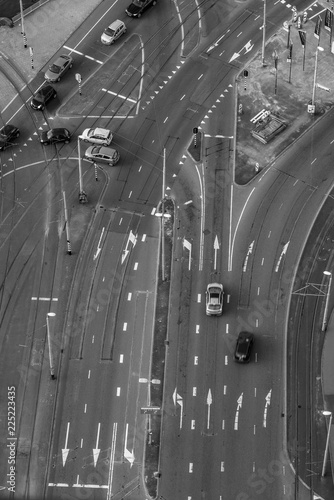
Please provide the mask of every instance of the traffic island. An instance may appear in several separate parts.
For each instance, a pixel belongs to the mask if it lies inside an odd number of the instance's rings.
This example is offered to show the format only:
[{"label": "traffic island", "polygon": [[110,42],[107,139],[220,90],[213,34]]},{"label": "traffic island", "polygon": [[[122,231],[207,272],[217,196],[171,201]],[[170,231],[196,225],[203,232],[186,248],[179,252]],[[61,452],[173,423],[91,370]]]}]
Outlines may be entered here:
[{"label": "traffic island", "polygon": [[160,442],[163,398],[163,387],[165,364],[165,357],[167,345],[168,316],[169,308],[170,285],[174,227],[174,202],[170,199],[164,200],[164,213],[168,216],[163,218],[164,228],[161,232],[164,236],[164,269],[162,269],[162,258],[160,258],[155,314],[154,337],[151,364],[151,407],[142,411],[149,414],[147,418],[145,453],[145,470],[144,477],[147,490],[151,498],[157,497],[157,482],[160,476],[159,465]]},{"label": "traffic island", "polygon": [[[298,21],[286,23],[266,44],[263,64],[261,51],[240,73],[237,79],[237,118],[235,168],[235,179],[238,184],[246,184],[259,172],[274,160],[334,104],[333,73],[334,55],[330,50],[330,35],[322,23],[319,40],[315,36],[315,29],[318,16],[298,26]],[[262,124],[261,121],[268,120],[268,115],[285,125],[270,140],[259,142],[257,133]],[[315,113],[309,113],[314,96]]]},{"label": "traffic island", "polygon": [[197,163],[201,161],[202,157],[202,132],[198,130],[197,126],[196,128],[193,129],[193,136],[190,144],[187,151],[189,155],[195,163]]}]

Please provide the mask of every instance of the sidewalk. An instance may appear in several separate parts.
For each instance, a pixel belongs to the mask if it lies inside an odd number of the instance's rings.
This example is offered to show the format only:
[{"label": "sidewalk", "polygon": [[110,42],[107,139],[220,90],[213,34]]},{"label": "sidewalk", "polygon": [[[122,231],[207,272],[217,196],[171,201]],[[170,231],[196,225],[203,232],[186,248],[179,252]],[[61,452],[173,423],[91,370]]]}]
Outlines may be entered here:
[{"label": "sidewalk", "polygon": [[[334,313],[332,313],[329,320],[326,331],[322,355],[322,371],[321,376],[322,380],[324,404],[324,410],[330,411],[334,417]],[[329,455],[326,466],[326,471],[329,475],[331,466],[332,471],[332,475],[334,479],[334,429],[333,431],[334,420],[331,421],[332,422],[331,429],[327,428],[330,422],[330,415],[326,417],[326,424],[327,432],[329,432]],[[329,458],[330,460],[330,466],[329,464]]]},{"label": "sidewalk", "polygon": [[[21,32],[21,24],[19,19],[12,28],[5,26],[0,26],[0,68],[4,72],[0,71],[0,113],[16,95],[16,91],[5,75],[7,74],[10,79],[21,88],[31,81],[52,56],[64,43],[76,29],[103,0],[51,0],[24,16],[24,28],[27,39],[27,48],[24,48],[24,41]],[[30,51],[29,47],[33,48],[33,70],[32,68]],[[8,62],[14,66],[12,70]]]}]

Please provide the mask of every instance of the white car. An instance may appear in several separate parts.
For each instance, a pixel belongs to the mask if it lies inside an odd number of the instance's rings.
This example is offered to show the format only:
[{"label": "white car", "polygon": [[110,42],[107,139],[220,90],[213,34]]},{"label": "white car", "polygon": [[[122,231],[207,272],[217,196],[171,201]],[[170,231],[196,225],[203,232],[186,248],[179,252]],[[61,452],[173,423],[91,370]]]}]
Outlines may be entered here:
[{"label": "white car", "polygon": [[223,306],[223,296],[224,294],[223,285],[219,283],[212,283],[207,285],[206,296],[206,314],[210,316],[219,316],[222,314]]},{"label": "white car", "polygon": [[111,45],[116,40],[123,34],[126,33],[126,27],[124,22],[119,20],[116,20],[106,28],[101,36],[101,42],[106,45]]},{"label": "white car", "polygon": [[93,129],[94,128],[88,128],[83,131],[81,135],[78,137],[86,142],[88,142],[105,146],[108,146],[112,142],[113,136],[112,132],[110,130],[101,128],[97,128]]}]

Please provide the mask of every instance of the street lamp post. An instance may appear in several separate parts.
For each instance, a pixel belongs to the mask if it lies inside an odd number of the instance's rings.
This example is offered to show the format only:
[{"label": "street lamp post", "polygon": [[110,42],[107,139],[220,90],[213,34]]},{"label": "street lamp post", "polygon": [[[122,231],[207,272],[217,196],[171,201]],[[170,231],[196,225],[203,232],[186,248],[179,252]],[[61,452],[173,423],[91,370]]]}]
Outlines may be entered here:
[{"label": "street lamp post", "polygon": [[54,379],[55,379],[54,366],[54,362],[52,349],[51,338],[49,322],[49,317],[54,317],[55,315],[55,313],[49,312],[46,317],[47,336],[49,355],[50,370],[51,378]]},{"label": "street lamp post", "polygon": [[315,112],[315,102],[316,84],[317,76],[318,58],[318,52],[324,50],[322,47],[318,46],[317,47],[316,51],[315,64],[314,75],[313,84],[312,99],[311,104],[313,112],[314,114]]},{"label": "street lamp post", "polygon": [[23,5],[22,0],[20,0],[20,7],[21,25],[21,33],[23,37],[24,44],[24,48],[27,48],[27,40],[24,28],[24,20]]},{"label": "street lamp post", "polygon": [[276,50],[274,50],[273,54],[275,69],[275,96],[277,93],[277,82],[278,64],[278,60],[279,58]]},{"label": "street lamp post", "polygon": [[329,441],[331,428],[332,422],[332,412],[330,411],[324,411],[322,412],[324,416],[330,416],[328,428],[327,435],[325,450],[323,464],[321,476],[324,477],[325,475],[326,464],[327,460],[329,445]]},{"label": "street lamp post", "polygon": [[262,47],[262,66],[265,66],[265,46],[266,28],[266,0],[263,0],[264,4],[263,15],[263,24],[262,28],[263,32]]},{"label": "street lamp post", "polygon": [[79,202],[84,204],[85,203],[89,202],[88,201],[87,195],[83,188],[82,172],[81,163],[81,146],[80,139],[78,136],[78,157],[79,177]]},{"label": "street lamp post", "polygon": [[322,325],[322,331],[325,331],[327,327],[327,320],[328,312],[329,298],[331,289],[332,277],[332,273],[328,271],[324,271],[323,274],[327,276],[329,276],[329,280],[326,297],[325,307]]}]

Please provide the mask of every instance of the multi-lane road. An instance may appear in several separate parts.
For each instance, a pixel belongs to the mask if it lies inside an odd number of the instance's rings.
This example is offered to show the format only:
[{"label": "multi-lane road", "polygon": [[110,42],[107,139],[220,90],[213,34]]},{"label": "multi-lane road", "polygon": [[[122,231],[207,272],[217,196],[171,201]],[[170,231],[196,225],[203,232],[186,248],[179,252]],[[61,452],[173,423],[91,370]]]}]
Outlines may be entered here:
[{"label": "multi-lane road", "polygon": [[[164,147],[167,161],[166,194],[174,199],[178,228],[175,234],[167,355],[166,360],[158,493],[161,499],[278,499],[309,498],[311,490],[298,484],[287,452],[286,389],[286,328],[289,300],[297,263],[315,216],[331,189],[330,130],[325,121],[317,137],[308,135],[251,185],[242,189],[233,184],[234,79],[239,69],[262,43],[262,2],[188,4],[159,2],[139,20],[126,18],[123,4],[103,2],[70,38],[58,53],[71,53],[75,65],[57,86],[58,96],[43,114],[29,108],[30,94],[44,82],[42,73],[24,89],[3,113],[3,119],[20,125],[21,135],[17,144],[1,153],[2,172],[1,239],[1,401],[7,401],[7,387],[16,387],[16,498],[52,498],[146,498],[144,460],[147,418],[140,409],[150,405],[151,359],[159,252],[159,219],[154,215],[160,199]],[[83,181],[89,204],[78,205],[78,134],[86,127],[99,125],[113,130],[113,144],[122,154],[118,166],[97,169],[98,184],[92,166],[83,161]],[[224,317],[205,317],[205,284],[215,280],[225,283]],[[254,331],[256,340],[250,366],[240,366],[232,362],[237,333],[243,329]],[[73,133],[69,145],[42,147],[39,143],[39,130],[63,125]],[[205,134],[202,164],[195,166],[184,154],[194,126],[201,126]],[[290,6],[280,2],[267,2],[267,36],[292,15]],[[117,18],[125,20],[128,31],[113,47],[102,46],[99,38],[106,24]],[[70,212],[72,255],[67,254],[63,199],[65,192]],[[7,477],[7,434],[1,436],[1,478]],[[50,377],[47,332],[51,341],[55,378]],[[183,243],[186,238],[192,244],[191,270]],[[81,96],[74,74],[82,75]],[[217,254],[214,249],[214,241],[220,242]],[[175,406],[175,390],[180,398]],[[316,174],[314,157],[319,164]]]}]

